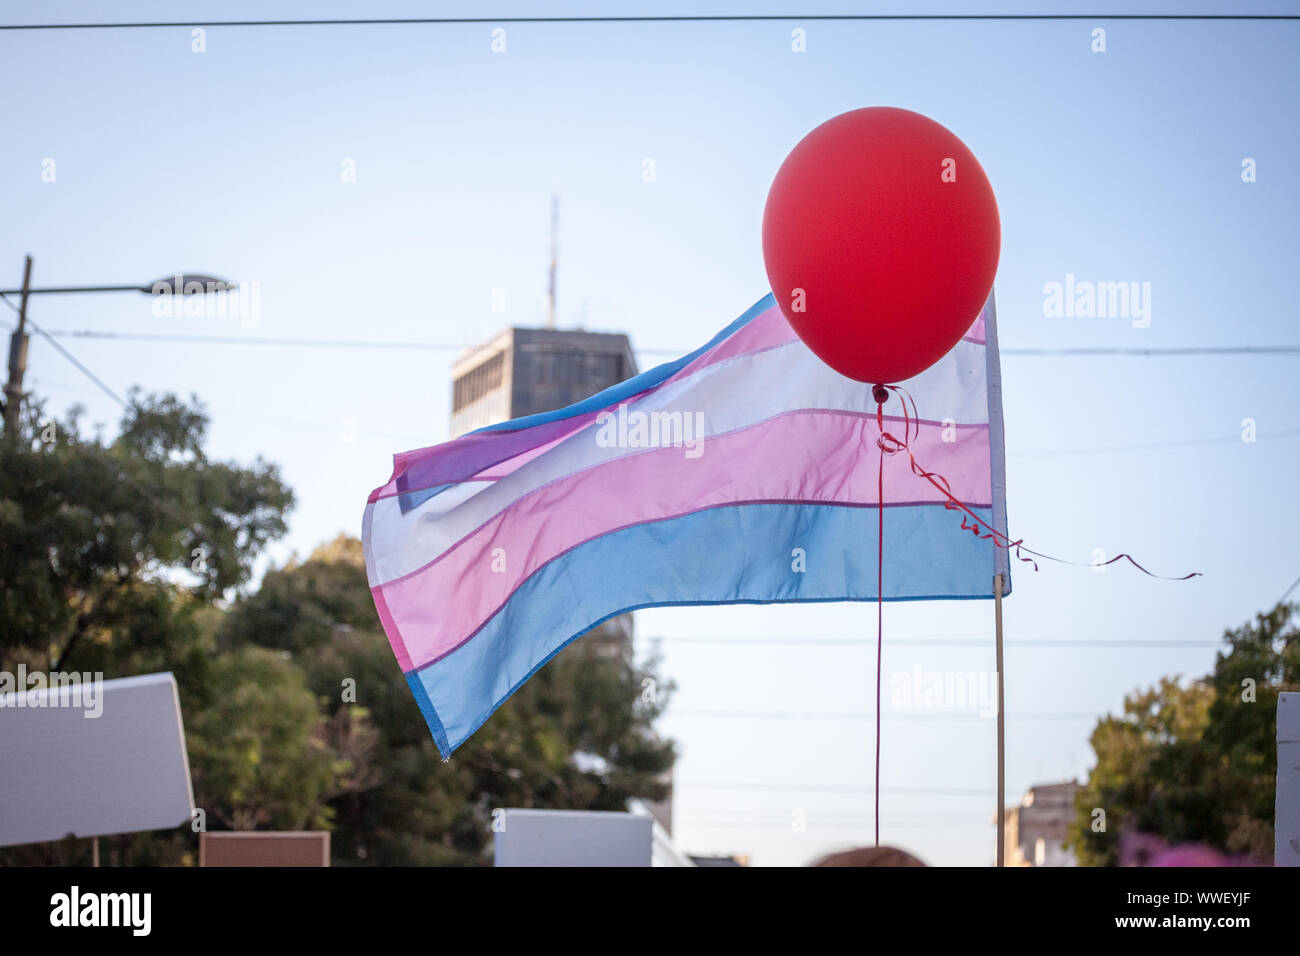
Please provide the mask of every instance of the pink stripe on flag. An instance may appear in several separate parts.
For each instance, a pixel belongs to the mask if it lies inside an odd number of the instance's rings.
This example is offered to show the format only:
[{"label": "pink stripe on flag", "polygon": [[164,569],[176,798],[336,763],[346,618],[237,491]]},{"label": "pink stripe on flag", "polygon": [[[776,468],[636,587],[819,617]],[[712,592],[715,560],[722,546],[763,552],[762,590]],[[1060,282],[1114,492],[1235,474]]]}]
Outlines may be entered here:
[{"label": "pink stripe on flag", "polygon": [[740,356],[758,353],[796,340],[797,336],[779,309],[775,305],[754,318],[732,335],[696,360],[665,381],[663,385],[683,379],[705,368]]},{"label": "pink stripe on flag", "polygon": [[390,611],[381,587],[371,587],[371,591],[381,623],[393,649],[395,655],[403,672],[412,670],[411,659],[397,626]]},{"label": "pink stripe on flag", "polygon": [[975,321],[967,332],[963,337],[964,340],[977,344],[986,344],[985,309],[988,309],[986,304],[981,310]]},{"label": "pink stripe on flag", "polygon": [[[765,502],[826,503],[875,506],[877,499],[877,428],[874,415],[801,409],[726,435],[704,439],[700,458],[687,458],[684,446],[639,450],[566,477],[525,495],[424,567],[379,587],[395,625],[389,633],[401,632],[410,660],[402,663],[404,670],[422,666],[456,648],[494,614],[521,583],[555,557],[585,542],[620,529],[726,505]],[[972,507],[987,507],[991,496],[988,426],[946,426],[927,422],[910,444],[918,460],[950,481],[953,495]],[[912,474],[905,454],[885,457],[886,505],[942,502],[942,495],[925,480]],[[954,516],[954,534],[961,523]]]}]

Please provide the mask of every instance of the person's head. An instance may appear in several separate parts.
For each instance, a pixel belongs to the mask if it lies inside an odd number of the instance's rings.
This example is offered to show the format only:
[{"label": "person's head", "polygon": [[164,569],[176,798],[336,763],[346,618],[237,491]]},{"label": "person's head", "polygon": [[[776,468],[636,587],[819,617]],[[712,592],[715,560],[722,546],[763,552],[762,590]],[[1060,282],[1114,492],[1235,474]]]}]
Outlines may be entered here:
[{"label": "person's head", "polygon": [[819,859],[811,865],[817,867],[922,867],[926,865],[919,858],[899,848],[886,846],[861,847],[830,854]]}]

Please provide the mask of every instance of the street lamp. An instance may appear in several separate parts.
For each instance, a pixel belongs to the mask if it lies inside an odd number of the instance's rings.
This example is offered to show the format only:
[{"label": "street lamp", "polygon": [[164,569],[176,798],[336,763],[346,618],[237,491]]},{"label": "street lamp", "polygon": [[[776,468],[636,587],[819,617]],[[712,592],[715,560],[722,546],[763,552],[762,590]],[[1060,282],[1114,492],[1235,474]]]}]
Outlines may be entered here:
[{"label": "street lamp", "polygon": [[27,304],[29,295],[114,292],[129,291],[157,295],[190,295],[229,291],[237,287],[236,283],[203,274],[193,273],[187,274],[179,273],[142,285],[71,286],[32,288],[30,284],[32,260],[30,254],[25,261],[23,284],[20,290],[0,290],[0,296],[20,295],[18,326],[11,337],[8,368],[9,376],[4,391],[6,397],[4,423],[6,435],[13,435],[17,432],[23,380],[27,365],[28,337],[25,331]]},{"label": "street lamp", "polygon": [[27,275],[23,289],[9,290],[0,290],[0,295],[26,295],[133,291],[148,294],[190,295],[211,292],[229,291],[237,288],[237,283],[209,275],[194,273],[177,273],[144,285],[64,286],[37,288],[27,288]]}]

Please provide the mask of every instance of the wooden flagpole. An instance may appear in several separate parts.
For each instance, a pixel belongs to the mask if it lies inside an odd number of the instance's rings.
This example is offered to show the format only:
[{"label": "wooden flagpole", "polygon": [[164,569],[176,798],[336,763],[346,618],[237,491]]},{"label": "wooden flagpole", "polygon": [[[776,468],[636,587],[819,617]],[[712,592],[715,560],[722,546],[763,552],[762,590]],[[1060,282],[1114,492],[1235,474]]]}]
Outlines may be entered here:
[{"label": "wooden flagpole", "polygon": [[993,577],[995,606],[995,636],[997,680],[997,773],[996,866],[1000,868],[1005,866],[1005,740],[1004,693],[1003,626],[1002,605],[1003,575],[999,573]]}]

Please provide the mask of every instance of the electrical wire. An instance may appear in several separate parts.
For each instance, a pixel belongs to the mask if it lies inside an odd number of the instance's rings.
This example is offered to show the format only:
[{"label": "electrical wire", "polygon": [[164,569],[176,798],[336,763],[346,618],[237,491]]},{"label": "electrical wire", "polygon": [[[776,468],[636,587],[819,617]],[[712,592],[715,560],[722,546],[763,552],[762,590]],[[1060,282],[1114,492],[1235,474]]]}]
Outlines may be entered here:
[{"label": "electrical wire", "polygon": [[53,30],[307,26],[386,26],[516,24],[613,24],[768,22],[901,22],[954,21],[994,22],[1111,21],[1268,21],[1285,22],[1300,19],[1297,15],[1257,14],[764,14],[705,15],[592,15],[588,16],[441,17],[176,21],[151,21],[13,24],[0,25],[0,31],[30,31]]},{"label": "electrical wire", "polygon": [[102,391],[116,402],[124,409],[129,408],[130,404],[105,383],[92,371],[28,316],[25,321],[52,346],[80,371]]},{"label": "electrical wire", "polygon": [[1278,602],[1280,604],[1285,603],[1294,590],[1300,585],[1300,577],[1298,577],[1284,593]]},{"label": "electrical wire", "polygon": [[[817,720],[850,720],[875,722],[875,714],[868,712],[792,711],[673,709],[664,715],[672,719],[678,717],[712,719]],[[971,721],[988,722],[992,718],[981,716],[975,707],[962,709],[950,708],[954,713],[942,714],[885,713],[881,718],[888,721],[953,722]],[[1103,716],[1090,712],[1057,712],[1006,714],[1006,720],[1096,720]]]},{"label": "electrical wire", "polygon": [[[151,341],[215,345],[443,351],[461,351],[474,347],[465,343],[399,340],[298,338],[274,338],[243,336],[210,336],[173,333],[130,333],[96,330],[51,329],[51,334],[60,337],[133,341]],[[1160,348],[1112,348],[1070,347],[1053,349],[1031,348],[1000,348],[1000,355],[1012,357],[1088,357],[1111,356],[1138,357],[1187,357],[1191,356],[1264,355],[1287,356],[1300,355],[1300,345],[1277,345],[1273,346],[1207,346]],[[677,356],[687,354],[689,350],[662,348],[644,348],[634,347],[634,351],[647,355],[664,355]]]},{"label": "electrical wire", "polygon": [[[860,638],[778,637],[737,638],[700,636],[680,637],[653,637],[641,639],[653,644],[720,645],[823,646],[875,646],[875,640]],[[1013,639],[1003,642],[1009,645],[1051,647],[1109,647],[1118,649],[1137,648],[1214,647],[1221,646],[1222,642],[1213,640],[1086,639],[1081,640],[1045,639]],[[936,638],[895,638],[886,642],[891,645],[920,645],[981,648],[988,646],[987,641],[980,639]]]}]

